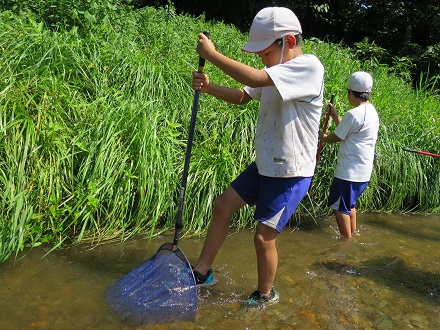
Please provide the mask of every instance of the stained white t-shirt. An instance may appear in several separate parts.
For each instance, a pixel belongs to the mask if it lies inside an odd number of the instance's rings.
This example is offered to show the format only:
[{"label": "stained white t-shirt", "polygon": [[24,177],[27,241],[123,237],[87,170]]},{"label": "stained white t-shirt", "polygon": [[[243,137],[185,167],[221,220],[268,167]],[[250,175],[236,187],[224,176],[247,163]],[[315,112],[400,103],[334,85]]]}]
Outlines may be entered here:
[{"label": "stained white t-shirt", "polygon": [[245,87],[245,91],[253,98],[260,101],[260,105],[257,129],[255,141],[256,157],[256,163],[260,175],[271,177],[308,177],[313,176],[315,168],[319,126],[323,103],[324,73],[323,65],[315,55],[303,54],[285,63],[264,69],[276,85],[258,88]]},{"label": "stained white t-shirt", "polygon": [[337,166],[335,172],[335,177],[345,180],[355,182],[366,182],[370,180],[371,175],[373,168],[374,154],[375,146],[377,139],[379,127],[379,118],[375,107],[371,104],[362,104],[346,113],[336,128],[334,132],[341,140],[339,146]]}]

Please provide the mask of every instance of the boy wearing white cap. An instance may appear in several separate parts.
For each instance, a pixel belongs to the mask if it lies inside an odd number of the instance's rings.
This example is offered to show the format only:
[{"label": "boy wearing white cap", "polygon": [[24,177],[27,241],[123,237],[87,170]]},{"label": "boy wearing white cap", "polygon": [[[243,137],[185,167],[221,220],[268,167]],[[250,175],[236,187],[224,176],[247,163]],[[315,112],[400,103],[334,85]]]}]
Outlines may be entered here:
[{"label": "boy wearing white cap", "polygon": [[366,72],[360,71],[352,74],[348,81],[348,100],[354,108],[347,112],[342,119],[338,115],[334,106],[330,104],[330,113],[337,127],[334,132],[328,135],[320,133],[320,138],[322,142],[333,143],[340,142],[338,156],[337,165],[328,200],[328,206],[334,210],[340,234],[349,239],[356,230],[356,201],[368,185],[373,168],[374,153],[379,127],[379,118],[375,108],[369,101],[373,85],[373,80],[370,74]]},{"label": "boy wearing white cap", "polygon": [[245,205],[256,206],[254,217],[258,222],[254,240],[257,257],[258,281],[257,288],[245,302],[245,306],[258,306],[277,302],[279,297],[273,286],[278,260],[278,256],[275,241],[277,236],[286,225],[300,202],[307,192],[314,172],[323,94],[324,68],[316,56],[303,54],[301,47],[301,26],[295,14],[290,9],[279,7],[263,8],[256,16],[250,29],[249,40],[241,50],[257,54],[262,58],[264,69],[256,69],[229,58],[217,51],[211,41],[204,34],[199,34],[197,49],[198,54],[219,68],[231,77],[246,86],[242,89],[224,87],[210,82],[208,76],[202,73],[193,72],[193,89],[209,94],[233,104],[245,104],[254,99],[260,102],[259,116],[255,140],[256,160],[243,171],[215,201],[213,214],[204,245],[199,258],[194,268],[194,274],[198,285],[209,285],[215,283],[211,266],[228,233],[232,215]]}]

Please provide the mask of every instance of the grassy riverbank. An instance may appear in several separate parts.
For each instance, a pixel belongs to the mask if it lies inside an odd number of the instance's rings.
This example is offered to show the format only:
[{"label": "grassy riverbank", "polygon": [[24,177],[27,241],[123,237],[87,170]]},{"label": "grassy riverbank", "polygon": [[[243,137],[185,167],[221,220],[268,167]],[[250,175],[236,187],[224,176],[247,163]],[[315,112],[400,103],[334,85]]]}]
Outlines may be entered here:
[{"label": "grassy riverbank", "polygon": [[[197,69],[198,58],[195,49],[198,32],[208,30],[218,50],[227,55],[256,67],[261,66],[258,57],[240,51],[247,37],[231,26],[176,14],[172,7],[159,10],[148,8],[134,11],[123,7],[113,7],[108,5],[77,13],[63,25],[41,21],[37,14],[0,12],[0,129],[3,139],[0,150],[0,262],[26,247],[49,243],[57,247],[67,243],[118,237],[125,238],[138,233],[154,234],[173,227],[177,208],[193,94],[190,86],[191,72]],[[350,109],[345,92],[347,76],[359,69],[370,71],[375,79],[373,100],[381,119],[375,170],[369,187],[360,202],[359,211],[440,213],[440,162],[434,158],[402,152],[402,146],[440,153],[440,101],[422,87],[416,91],[391,69],[374,62],[361,63],[344,47],[315,40],[305,40],[304,51],[318,55],[326,69],[325,95],[327,102],[332,93],[336,94],[336,106],[343,113]],[[183,217],[185,232],[203,233],[208,223],[213,200],[253,158],[253,143],[258,107],[256,102],[243,107],[230,106],[207,95],[201,95]],[[327,210],[325,201],[336,162],[337,146],[324,146],[311,194],[315,207]],[[232,86],[237,84],[208,63],[204,71],[216,82]],[[246,209],[234,218],[234,226],[241,227],[250,225],[252,210]],[[309,205],[305,205],[296,212],[299,218],[308,214]]]}]

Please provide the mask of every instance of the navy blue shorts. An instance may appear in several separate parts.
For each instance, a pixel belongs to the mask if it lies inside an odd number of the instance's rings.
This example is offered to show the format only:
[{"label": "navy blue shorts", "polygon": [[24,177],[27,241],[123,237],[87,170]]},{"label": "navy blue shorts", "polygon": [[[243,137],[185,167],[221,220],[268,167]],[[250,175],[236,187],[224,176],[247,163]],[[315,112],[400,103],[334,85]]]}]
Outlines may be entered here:
[{"label": "navy blue shorts", "polygon": [[334,177],[330,190],[328,201],[328,206],[333,209],[345,214],[350,214],[352,208],[356,208],[356,202],[359,197],[363,192],[367,186],[369,182],[353,182],[341,179]]},{"label": "navy blue shorts", "polygon": [[259,174],[255,162],[252,162],[231,184],[232,187],[249,206],[256,205],[254,219],[275,229],[279,234],[287,224],[302,199],[308,191],[311,181],[311,177],[276,178],[263,176]]}]

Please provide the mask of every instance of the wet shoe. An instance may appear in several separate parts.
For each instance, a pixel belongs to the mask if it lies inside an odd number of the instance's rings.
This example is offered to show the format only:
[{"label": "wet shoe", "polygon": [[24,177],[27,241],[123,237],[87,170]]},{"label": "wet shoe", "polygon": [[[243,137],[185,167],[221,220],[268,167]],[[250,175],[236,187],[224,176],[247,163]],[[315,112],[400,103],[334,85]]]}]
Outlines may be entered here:
[{"label": "wet shoe", "polygon": [[278,303],[279,299],[279,295],[275,290],[275,288],[273,285],[268,298],[257,290],[253,292],[247,300],[243,303],[243,307],[248,308],[259,307],[266,306]]},{"label": "wet shoe", "polygon": [[206,275],[202,275],[200,272],[193,270],[193,272],[196,282],[196,286],[200,286],[198,287],[204,286],[208,286],[213,285],[217,283],[217,280],[214,278],[213,271],[212,269],[209,269]]}]

